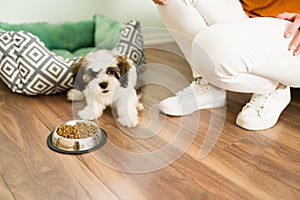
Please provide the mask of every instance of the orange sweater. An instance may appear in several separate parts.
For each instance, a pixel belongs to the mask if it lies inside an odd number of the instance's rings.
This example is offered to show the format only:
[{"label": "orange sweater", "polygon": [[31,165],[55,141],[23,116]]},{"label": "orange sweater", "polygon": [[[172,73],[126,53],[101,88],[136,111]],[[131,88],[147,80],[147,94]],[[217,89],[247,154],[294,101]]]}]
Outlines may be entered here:
[{"label": "orange sweater", "polygon": [[300,0],[240,0],[242,4],[244,10],[248,16],[253,17],[261,17],[259,16],[268,17],[275,17],[277,14],[285,12],[299,13],[300,15]]}]

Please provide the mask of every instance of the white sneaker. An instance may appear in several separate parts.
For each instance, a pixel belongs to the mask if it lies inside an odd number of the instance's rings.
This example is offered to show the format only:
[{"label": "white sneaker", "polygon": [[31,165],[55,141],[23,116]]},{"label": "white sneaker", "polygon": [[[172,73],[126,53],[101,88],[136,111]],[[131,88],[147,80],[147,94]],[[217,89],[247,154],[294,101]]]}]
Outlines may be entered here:
[{"label": "white sneaker", "polygon": [[261,94],[253,94],[249,103],[246,104],[238,115],[236,120],[236,124],[241,127],[250,130],[261,130],[273,127],[276,124],[281,113],[289,103],[291,99],[290,87],[284,87],[286,88],[281,88],[269,93]]},{"label": "white sneaker", "polygon": [[170,97],[160,102],[159,107],[160,111],[168,115],[177,116],[181,116],[190,114],[197,110],[202,109],[222,107],[226,105],[226,91],[209,84],[204,83],[204,81],[198,78],[193,81],[188,87],[177,93],[174,97]]}]

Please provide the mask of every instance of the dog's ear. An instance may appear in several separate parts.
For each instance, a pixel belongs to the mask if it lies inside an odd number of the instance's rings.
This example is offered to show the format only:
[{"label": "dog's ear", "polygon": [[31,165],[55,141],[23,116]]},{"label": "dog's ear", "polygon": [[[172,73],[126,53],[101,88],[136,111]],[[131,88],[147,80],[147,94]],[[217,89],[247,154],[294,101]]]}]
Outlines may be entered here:
[{"label": "dog's ear", "polygon": [[72,70],[71,70],[73,74],[77,74],[79,70],[85,61],[86,59],[87,58],[84,57],[80,58],[77,62],[72,65]]},{"label": "dog's ear", "polygon": [[97,76],[97,73],[92,71],[91,69],[87,69],[88,63],[86,57],[82,57],[79,61],[74,64],[73,63],[72,69],[74,80],[74,88],[79,90],[83,91],[88,83],[94,78]]},{"label": "dog's ear", "polygon": [[121,87],[126,88],[128,85],[128,73],[131,67],[131,66],[127,60],[127,59],[126,55],[122,55],[117,57],[117,64],[119,68],[120,73],[120,77],[121,76],[119,80],[121,85]]}]

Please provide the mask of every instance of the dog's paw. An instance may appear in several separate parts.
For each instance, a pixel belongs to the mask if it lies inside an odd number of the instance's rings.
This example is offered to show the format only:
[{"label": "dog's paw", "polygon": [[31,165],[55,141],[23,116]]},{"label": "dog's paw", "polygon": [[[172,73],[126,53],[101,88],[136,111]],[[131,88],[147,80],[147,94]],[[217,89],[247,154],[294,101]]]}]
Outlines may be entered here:
[{"label": "dog's paw", "polygon": [[138,125],[139,122],[138,117],[135,117],[131,119],[127,117],[120,117],[122,118],[118,118],[118,122],[123,126],[127,127],[132,128]]},{"label": "dog's paw", "polygon": [[138,111],[140,111],[144,109],[144,107],[142,103],[138,103],[136,107]]},{"label": "dog's paw", "polygon": [[91,109],[86,108],[78,112],[78,116],[82,119],[89,120],[93,120],[99,118],[97,117],[101,117],[96,113],[95,112],[95,111]]},{"label": "dog's paw", "polygon": [[67,93],[67,100],[72,101],[80,101],[84,99],[84,95],[81,91],[74,89],[70,89]]}]

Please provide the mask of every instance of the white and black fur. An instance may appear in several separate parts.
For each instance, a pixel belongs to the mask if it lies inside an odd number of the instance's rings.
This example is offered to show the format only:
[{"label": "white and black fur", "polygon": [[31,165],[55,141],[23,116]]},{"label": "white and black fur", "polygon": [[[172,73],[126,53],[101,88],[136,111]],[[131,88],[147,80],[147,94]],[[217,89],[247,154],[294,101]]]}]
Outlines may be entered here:
[{"label": "white and black fur", "polygon": [[136,90],[137,76],[136,67],[132,64],[131,60],[127,59],[125,55],[120,56],[115,54],[109,50],[99,50],[82,57],[73,67],[73,72],[76,77],[76,80],[74,84],[74,88],[68,91],[67,96],[68,100],[77,101],[85,98],[87,106],[78,112],[78,116],[83,119],[92,120],[96,119],[102,116],[103,111],[108,105],[117,110],[117,119],[120,124],[127,127],[134,127],[139,124],[138,111],[143,109],[143,105],[139,102],[140,96],[139,97]]}]

